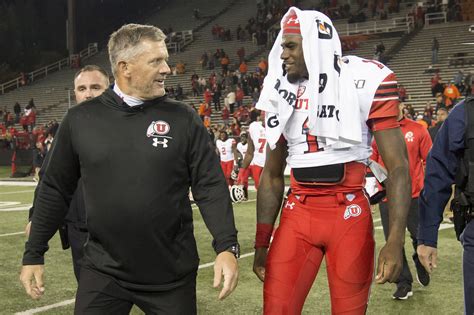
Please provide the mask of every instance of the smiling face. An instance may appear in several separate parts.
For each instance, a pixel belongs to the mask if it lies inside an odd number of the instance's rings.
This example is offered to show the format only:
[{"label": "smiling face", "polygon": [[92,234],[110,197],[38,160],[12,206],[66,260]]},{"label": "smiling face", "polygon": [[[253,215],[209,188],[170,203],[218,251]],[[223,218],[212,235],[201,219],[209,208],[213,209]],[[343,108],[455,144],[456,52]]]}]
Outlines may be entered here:
[{"label": "smiling face", "polygon": [[118,74],[119,78],[118,83],[120,88],[125,94],[136,97],[143,100],[148,100],[163,96],[165,93],[165,87],[164,83],[166,75],[170,73],[170,69],[167,62],[169,57],[165,42],[159,41],[144,40],[140,43],[142,52],[130,60],[126,61],[120,61]]},{"label": "smiling face", "polygon": [[284,68],[287,73],[287,78],[289,82],[294,83],[307,79],[308,79],[309,75],[305,62],[303,52],[302,41],[302,37],[299,35],[284,35],[282,39],[282,45],[283,51],[280,57],[283,60]]}]

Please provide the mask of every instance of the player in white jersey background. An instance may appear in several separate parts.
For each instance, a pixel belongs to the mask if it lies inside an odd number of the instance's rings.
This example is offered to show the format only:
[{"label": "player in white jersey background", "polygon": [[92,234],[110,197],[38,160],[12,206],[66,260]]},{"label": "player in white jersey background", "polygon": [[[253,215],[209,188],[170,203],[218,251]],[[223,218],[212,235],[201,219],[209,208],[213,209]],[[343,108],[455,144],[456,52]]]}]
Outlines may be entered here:
[{"label": "player in white jersey background", "polygon": [[248,148],[248,135],[246,131],[242,131],[240,135],[240,140],[237,144],[238,162],[234,167],[234,171],[238,172],[238,175],[236,183],[238,185],[242,185],[244,190],[245,199],[248,199],[248,188],[249,168],[241,168],[246,155]]},{"label": "player in white jersey background", "polygon": [[249,175],[254,179],[255,187],[258,190],[260,180],[260,176],[262,172],[263,168],[265,164],[266,154],[266,139],[265,134],[264,115],[263,111],[256,116],[257,120],[250,123],[248,132],[249,134],[248,148],[246,156],[242,164],[242,168],[249,170]]},{"label": "player in white jersey background", "polygon": [[234,166],[234,162],[236,159],[237,154],[236,153],[236,141],[233,139],[228,137],[227,131],[220,131],[219,138],[216,142],[216,149],[220,157],[220,164],[227,182],[229,186],[232,186],[234,182],[231,177],[231,174]]}]

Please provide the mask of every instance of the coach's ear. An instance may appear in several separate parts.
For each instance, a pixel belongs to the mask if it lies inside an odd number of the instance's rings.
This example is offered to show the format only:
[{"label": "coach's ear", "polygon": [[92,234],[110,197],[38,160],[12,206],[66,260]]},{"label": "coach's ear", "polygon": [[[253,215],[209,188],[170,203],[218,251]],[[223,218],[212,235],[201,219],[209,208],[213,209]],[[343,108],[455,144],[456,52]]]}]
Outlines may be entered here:
[{"label": "coach's ear", "polygon": [[122,77],[129,78],[131,77],[130,66],[131,65],[127,62],[122,60],[117,63],[117,71],[118,75]]}]

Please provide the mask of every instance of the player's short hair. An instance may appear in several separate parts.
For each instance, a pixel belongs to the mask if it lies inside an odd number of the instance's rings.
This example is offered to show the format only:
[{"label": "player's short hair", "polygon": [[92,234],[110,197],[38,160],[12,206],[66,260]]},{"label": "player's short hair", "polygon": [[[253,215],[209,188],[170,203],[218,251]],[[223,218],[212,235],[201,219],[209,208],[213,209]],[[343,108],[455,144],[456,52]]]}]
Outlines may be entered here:
[{"label": "player's short hair", "polygon": [[108,45],[109,58],[113,75],[115,76],[118,62],[132,59],[144,51],[141,43],[143,40],[160,41],[164,41],[166,37],[162,30],[152,25],[131,24],[127,24],[111,34]]},{"label": "player's short hair", "polygon": [[449,112],[447,108],[443,107],[440,107],[440,109],[439,107],[437,111],[445,111],[443,112],[448,113]]},{"label": "player's short hair", "polygon": [[100,72],[105,78],[107,82],[107,86],[109,83],[109,75],[102,67],[95,65],[87,65],[83,67],[78,71],[77,71],[74,77],[74,81],[75,81],[77,77],[81,74],[85,72],[89,72],[96,71]]}]

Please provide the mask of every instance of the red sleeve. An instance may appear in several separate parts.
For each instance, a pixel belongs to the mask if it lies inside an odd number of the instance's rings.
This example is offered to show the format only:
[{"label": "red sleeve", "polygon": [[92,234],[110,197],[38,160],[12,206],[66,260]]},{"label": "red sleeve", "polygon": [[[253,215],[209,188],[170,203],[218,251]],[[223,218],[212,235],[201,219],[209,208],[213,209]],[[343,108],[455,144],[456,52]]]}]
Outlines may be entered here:
[{"label": "red sleeve", "polygon": [[426,162],[428,154],[431,149],[432,145],[432,141],[430,136],[428,130],[424,128],[420,128],[420,154],[421,158]]},{"label": "red sleeve", "polygon": [[376,90],[369,114],[368,121],[368,126],[373,131],[395,128],[399,126],[397,119],[399,111],[398,107],[399,103],[398,88],[397,78],[393,72],[384,79]]}]

